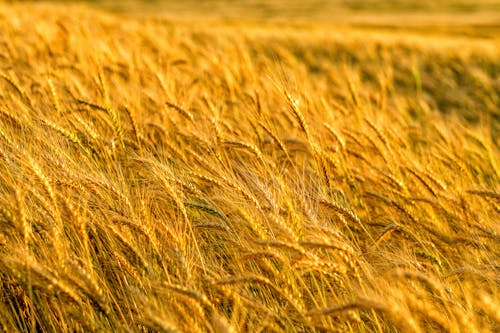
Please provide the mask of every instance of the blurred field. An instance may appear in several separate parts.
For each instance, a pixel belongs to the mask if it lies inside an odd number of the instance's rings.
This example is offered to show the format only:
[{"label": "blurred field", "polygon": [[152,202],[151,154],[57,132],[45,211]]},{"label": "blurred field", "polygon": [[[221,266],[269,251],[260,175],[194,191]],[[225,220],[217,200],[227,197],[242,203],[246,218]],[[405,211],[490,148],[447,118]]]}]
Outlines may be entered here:
[{"label": "blurred field", "polygon": [[[121,1],[111,0],[82,0],[77,3],[90,5],[113,12],[136,16],[143,15],[149,18],[153,17],[178,21],[201,21],[220,22],[278,23],[306,25],[317,24],[354,27],[395,31],[415,31],[428,34],[472,35],[476,37],[500,38],[500,0],[448,0],[432,1],[396,0],[387,1],[369,0],[242,0],[237,1],[221,0],[206,0],[202,1],[186,0],[182,1],[172,0],[125,0]],[[71,3],[72,1],[59,0],[58,3]]]},{"label": "blurred field", "polygon": [[[187,12],[191,15],[198,13],[206,15],[229,15],[233,13],[243,13],[248,18],[264,19],[268,17],[277,16],[288,18],[301,17],[309,21],[316,20],[320,17],[326,18],[332,14],[347,13],[353,14],[360,13],[375,15],[396,13],[400,14],[419,13],[427,15],[439,14],[461,14],[474,15],[480,13],[497,14],[500,10],[500,3],[496,0],[442,0],[438,1],[424,0],[420,1],[406,0],[390,0],[386,1],[368,0],[308,0],[304,1],[294,0],[241,0],[237,1],[225,0],[206,0],[202,1],[188,0],[183,1],[171,0],[125,0],[121,1],[109,0],[83,0],[82,2],[109,8],[114,8],[121,11],[128,11],[140,9],[152,12],[171,12],[176,11]],[[59,2],[67,3],[72,1],[59,0]]]},{"label": "blurred field", "polygon": [[298,1],[242,2],[132,2],[52,3],[0,2],[0,253],[0,329],[9,332],[498,332],[500,328],[500,178],[500,51],[497,1],[385,2],[310,1],[301,9]]}]

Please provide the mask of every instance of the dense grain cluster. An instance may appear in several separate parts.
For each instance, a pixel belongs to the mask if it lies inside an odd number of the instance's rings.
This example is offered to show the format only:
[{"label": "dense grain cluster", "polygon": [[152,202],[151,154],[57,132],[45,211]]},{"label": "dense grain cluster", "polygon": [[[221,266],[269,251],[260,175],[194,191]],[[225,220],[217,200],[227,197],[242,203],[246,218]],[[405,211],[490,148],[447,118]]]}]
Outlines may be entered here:
[{"label": "dense grain cluster", "polygon": [[119,17],[75,7],[0,5],[0,252],[0,328],[5,331],[252,332],[335,332],[492,332],[500,330],[499,276],[500,235],[499,138],[500,51],[494,41],[460,37],[439,37],[358,32],[348,28],[298,27],[181,23]]}]

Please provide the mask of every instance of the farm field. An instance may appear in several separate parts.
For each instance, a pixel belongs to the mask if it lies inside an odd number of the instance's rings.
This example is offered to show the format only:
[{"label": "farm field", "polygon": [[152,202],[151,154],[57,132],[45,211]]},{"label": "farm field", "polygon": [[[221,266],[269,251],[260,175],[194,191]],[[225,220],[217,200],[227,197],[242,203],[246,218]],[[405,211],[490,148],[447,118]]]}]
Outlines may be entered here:
[{"label": "farm field", "polygon": [[132,1],[37,2],[0,1],[0,311],[0,331],[11,332],[500,332],[500,4],[496,1],[320,1]]}]

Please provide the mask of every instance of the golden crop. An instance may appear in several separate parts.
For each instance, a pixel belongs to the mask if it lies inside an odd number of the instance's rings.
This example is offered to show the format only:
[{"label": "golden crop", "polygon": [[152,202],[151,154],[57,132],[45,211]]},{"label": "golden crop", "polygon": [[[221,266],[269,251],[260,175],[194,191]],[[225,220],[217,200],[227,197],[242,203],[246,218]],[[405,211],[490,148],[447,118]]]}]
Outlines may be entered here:
[{"label": "golden crop", "polygon": [[498,39],[423,31],[405,32],[319,24],[291,25],[162,20],[109,14],[80,7],[54,5],[0,4],[0,328],[5,331],[76,332],[492,332],[500,330],[500,153],[500,54]]}]

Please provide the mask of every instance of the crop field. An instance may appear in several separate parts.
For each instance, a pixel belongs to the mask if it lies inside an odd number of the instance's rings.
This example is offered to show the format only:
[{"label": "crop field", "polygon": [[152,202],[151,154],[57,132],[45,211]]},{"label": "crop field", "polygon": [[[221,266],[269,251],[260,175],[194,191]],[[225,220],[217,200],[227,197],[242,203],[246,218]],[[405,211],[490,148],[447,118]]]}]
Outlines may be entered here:
[{"label": "crop field", "polygon": [[52,2],[0,1],[0,331],[9,332],[462,332],[500,332],[500,3],[487,0],[406,1],[258,1],[131,1]]}]

